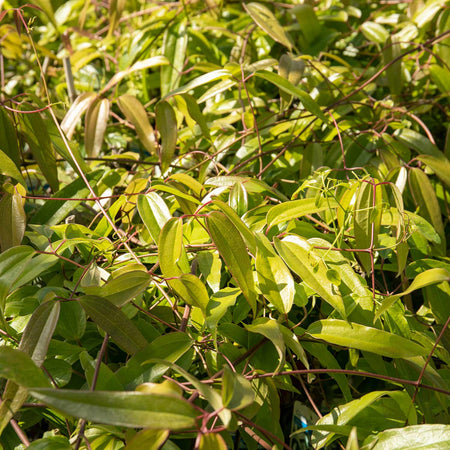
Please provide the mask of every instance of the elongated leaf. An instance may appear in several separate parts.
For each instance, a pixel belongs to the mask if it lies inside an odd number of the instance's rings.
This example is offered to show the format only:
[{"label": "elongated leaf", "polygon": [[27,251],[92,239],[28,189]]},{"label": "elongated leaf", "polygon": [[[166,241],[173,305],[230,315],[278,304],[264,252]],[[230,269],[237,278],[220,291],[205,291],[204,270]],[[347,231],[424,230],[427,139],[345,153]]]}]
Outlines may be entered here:
[{"label": "elongated leaf", "polygon": [[116,73],[101,91],[102,94],[109,90],[117,84],[124,78],[129,75],[135,72],[158,66],[170,64],[166,57],[162,56],[155,56],[147,59],[143,60],[137,62],[127,69]]},{"label": "elongated leaf", "polygon": [[170,104],[165,101],[160,101],[156,107],[156,124],[161,137],[160,155],[161,167],[162,172],[165,172],[171,163],[174,155],[177,139],[177,122],[174,110]]},{"label": "elongated leaf", "polygon": [[118,24],[126,4],[126,0],[111,0],[109,8],[109,20],[110,22],[108,32],[108,37],[112,36]]},{"label": "elongated leaf", "polygon": [[422,424],[409,426],[402,428],[389,429],[378,433],[375,439],[375,445],[370,447],[373,450],[390,450],[395,448],[397,450],[409,450],[414,449],[429,450],[446,449],[450,447],[450,425],[438,424]]},{"label": "elongated leaf", "polygon": [[277,251],[287,264],[291,270],[298,274],[309,287],[338,311],[342,317],[346,317],[344,304],[341,296],[338,290],[329,280],[327,276],[327,268],[322,260],[317,255],[311,245],[305,240],[298,236],[289,236],[281,240],[275,239],[275,247]]},{"label": "elongated leaf", "polygon": [[164,35],[163,44],[163,54],[171,64],[161,66],[161,96],[163,97],[171,91],[179,86],[186,57],[186,51],[188,40],[187,28],[185,22],[180,22],[174,26],[168,27]]},{"label": "elongated leaf", "polygon": [[[53,191],[57,191],[59,184],[57,170],[55,153],[49,133],[47,124],[39,113],[25,113],[20,115],[20,119],[23,125],[24,130],[26,134],[26,139],[29,145],[38,165],[52,189]],[[32,109],[28,107],[26,107],[25,111]]]},{"label": "elongated leaf", "polygon": [[382,211],[382,199],[381,188],[379,185],[375,186],[371,183],[365,182],[361,182],[360,186],[356,194],[356,198],[353,217],[354,221],[355,249],[366,250],[358,253],[358,258],[365,272],[368,273],[371,271],[371,257],[367,250],[376,247],[381,223]]},{"label": "elongated leaf", "polygon": [[85,144],[86,152],[89,157],[97,157],[100,152],[102,146],[107,124],[109,117],[109,109],[110,107],[109,100],[104,98],[93,102],[88,106],[85,119]]},{"label": "elongated leaf", "polygon": [[237,297],[240,293],[240,290],[235,288],[226,287],[221,290],[214,293],[208,303],[206,311],[206,319],[205,323],[209,329],[215,330],[220,320],[225,314],[230,306],[234,306]]},{"label": "elongated leaf", "polygon": [[213,241],[224,260],[237,284],[238,284],[251,307],[254,312],[256,311],[256,296],[251,265],[244,242],[239,232],[232,222],[221,212],[212,212],[207,216],[206,221],[207,227]]},{"label": "elongated leaf", "polygon": [[147,450],[159,450],[166,441],[169,435],[169,430],[146,429],[137,433],[127,444],[125,448],[127,450],[141,450],[145,448]]},{"label": "elongated leaf", "polygon": [[[81,178],[77,178],[77,179],[59,191],[55,193],[53,197],[58,198],[73,198],[78,199],[73,201],[59,200],[54,200],[50,199],[44,203],[32,218],[31,223],[39,224],[56,225],[66,217],[75,207],[81,203],[81,199],[88,197],[91,193]],[[93,186],[97,183],[104,174],[103,170],[96,170],[85,175],[89,183]]]},{"label": "elongated leaf", "polygon": [[[353,418],[380,398],[389,394],[389,391],[376,391],[365,395],[361,398],[335,408],[328,414],[319,419],[317,423],[318,428],[324,426],[337,425],[340,427],[344,426],[350,422]],[[314,432],[312,436],[312,442],[315,448],[321,448],[327,444],[333,436],[334,432]]]},{"label": "elongated leaf", "polygon": [[[1,149],[7,156],[11,161],[13,161],[18,170],[20,167],[20,154],[18,145],[17,136],[15,129],[8,114],[4,108],[0,108],[0,135]],[[3,163],[1,166],[3,167]]]},{"label": "elongated leaf", "polygon": [[279,356],[279,363],[276,369],[276,373],[283,368],[285,361],[285,354],[286,348],[283,335],[280,329],[280,326],[276,320],[271,319],[263,317],[264,318],[259,318],[252,322],[252,324],[246,325],[245,323],[245,328],[249,331],[253,333],[257,333],[262,335],[271,341],[275,348]]},{"label": "elongated leaf", "polygon": [[184,251],[183,244],[183,239],[182,220],[178,218],[172,218],[166,223],[161,232],[159,240],[158,252],[161,271],[165,277],[175,277],[179,276],[183,273],[177,263],[181,258]]},{"label": "elongated leaf", "polygon": [[450,282],[450,272],[443,268],[432,268],[421,273],[417,275],[409,287],[404,292],[388,297],[383,300],[382,304],[377,311],[375,316],[375,320],[395,303],[399,298],[412,292],[416,290],[430,285],[437,284],[443,282]]},{"label": "elongated leaf", "polygon": [[[403,85],[402,62],[403,61],[399,60],[387,67],[386,72],[389,88],[391,93],[394,97],[400,95],[402,91]],[[400,56],[401,52],[400,44],[396,35],[391,35],[388,39],[385,46],[383,50],[383,61],[385,66],[396,58]]]},{"label": "elongated leaf", "polygon": [[[19,347],[19,349],[29,356],[33,363],[40,367],[43,363],[46,356],[49,344],[57,323],[59,314],[60,307],[59,302],[44,302],[33,313],[24,331]],[[0,406],[0,435],[13,416],[20,408],[28,396],[28,391],[26,387],[18,385],[13,380],[8,380],[2,398],[2,402]]]},{"label": "elongated leaf", "polygon": [[187,111],[190,116],[199,126],[203,134],[207,139],[211,139],[209,128],[207,124],[206,120],[199,107],[196,99],[192,96],[186,93],[180,95],[186,103]]},{"label": "elongated leaf", "polygon": [[395,131],[394,134],[395,138],[417,152],[420,155],[424,154],[436,157],[438,159],[442,157],[442,154],[438,148],[426,137],[410,128],[402,128]]},{"label": "elongated leaf", "polygon": [[268,239],[262,233],[258,233],[257,238],[256,269],[259,287],[262,294],[267,300],[273,304],[278,311],[284,314],[288,313],[292,307],[295,291],[294,281],[290,272],[281,258],[276,253],[273,249]]},{"label": "elongated leaf", "polygon": [[423,217],[432,224],[439,235],[441,239],[441,245],[438,247],[444,255],[446,247],[446,238],[440,208],[435,191],[427,175],[420,168],[411,168],[409,172],[409,177],[412,194],[416,204],[419,208],[418,214]]},{"label": "elongated leaf", "polygon": [[227,364],[224,368],[222,387],[222,400],[225,407],[232,410],[239,410],[253,403],[255,396],[250,382],[241,375],[231,370]]},{"label": "elongated leaf", "polygon": [[225,69],[221,69],[209,72],[194,79],[185,85],[178,88],[172,91],[163,97],[162,100],[166,99],[167,97],[172,96],[178,94],[187,93],[191,90],[208,83],[220,79],[228,78],[232,76],[231,72]]},{"label": "elongated leaf", "polygon": [[[24,196],[26,193],[22,186],[18,184],[16,187],[11,186],[10,192],[5,193],[0,201],[0,216],[2,219],[2,231],[0,235],[0,244],[2,251],[21,244],[25,232],[26,222],[26,215],[24,209],[25,200],[19,192],[22,191]],[[23,189],[18,189],[19,186]]]},{"label": "elongated leaf", "polygon": [[116,343],[128,353],[133,354],[145,347],[147,345],[147,341],[134,324],[123,312],[110,302],[102,297],[87,295],[79,298],[79,301],[86,312],[96,324],[100,326],[103,330],[107,332]]},{"label": "elongated leaf", "polygon": [[427,354],[427,349],[414,342],[395,334],[358,324],[336,319],[325,319],[313,323],[308,329],[308,334],[317,339],[320,339],[326,342],[345,347],[354,348],[393,358],[405,358]]},{"label": "elongated leaf", "polygon": [[302,103],[305,109],[326,123],[329,122],[327,118],[321,110],[319,106],[311,97],[311,96],[300,88],[294,85],[284,78],[279,75],[275,73],[263,70],[255,73],[255,76],[264,79],[268,81],[289,94],[299,99]]},{"label": "elongated leaf", "polygon": [[269,227],[297,218],[310,214],[314,214],[318,212],[338,207],[337,203],[334,199],[328,198],[321,198],[318,203],[315,198],[305,198],[303,199],[295,200],[281,203],[272,207],[267,214],[267,223]]},{"label": "elongated leaf", "polygon": [[198,450],[226,450],[228,447],[225,441],[221,435],[217,433],[205,433],[207,434],[202,434],[200,440]]},{"label": "elongated leaf", "polygon": [[4,346],[0,348],[0,377],[13,381],[15,383],[25,387],[49,387],[50,383],[48,379],[40,369],[38,368],[29,355],[22,351]]},{"label": "elongated leaf", "polygon": [[290,50],[292,49],[292,44],[288,34],[278,21],[271,11],[265,6],[259,3],[253,2],[252,3],[244,4],[243,5],[247,12],[256,24],[271,37],[271,38],[285,46]]},{"label": "elongated leaf", "polygon": [[62,130],[66,135],[69,140],[72,139],[75,128],[78,122],[82,115],[96,98],[97,98],[97,94],[93,92],[84,92],[78,96],[70,107],[60,125]]},{"label": "elongated leaf", "polygon": [[37,399],[72,416],[104,424],[134,428],[141,427],[156,429],[161,429],[165,428],[173,430],[187,429],[195,427],[195,420],[198,413],[190,403],[177,396],[136,392],[87,391],[81,392],[77,390],[60,390],[45,388],[33,389],[29,392]]},{"label": "elongated leaf", "polygon": [[3,175],[9,176],[13,178],[20,183],[26,188],[26,183],[19,169],[14,162],[7,154],[0,150],[0,173]]},{"label": "elongated leaf", "polygon": [[178,278],[171,279],[167,281],[171,287],[184,301],[190,305],[196,306],[200,308],[204,315],[209,301],[209,296],[205,286],[198,277],[192,274],[183,274]]},{"label": "elongated leaf", "polygon": [[361,30],[364,35],[369,42],[374,42],[380,44],[384,44],[389,37],[389,33],[384,26],[376,22],[366,21],[361,26]]},{"label": "elongated leaf", "polygon": [[99,296],[103,297],[116,306],[120,307],[133,299],[147,288],[151,280],[150,275],[144,270],[136,270],[132,271],[129,271],[115,278],[109,280],[106,284],[101,286],[85,287],[84,292],[89,295]]},{"label": "elongated leaf", "polygon": [[171,215],[168,207],[162,198],[155,192],[151,191],[146,194],[139,195],[137,201],[137,207],[140,216],[155,243],[158,242],[161,230],[165,224],[171,217]]},{"label": "elongated leaf", "polygon": [[428,155],[420,155],[416,158],[423,162],[432,169],[441,180],[445,183],[448,188],[450,188],[450,161],[446,158],[444,154],[442,154],[442,157],[438,158],[434,156]]},{"label": "elongated leaf", "polygon": [[117,103],[123,114],[125,115],[126,119],[134,125],[140,141],[146,150],[151,154],[155,155],[156,151],[154,133],[153,127],[151,126],[145,109],[141,102],[135,97],[129,94],[123,94],[117,99]]}]

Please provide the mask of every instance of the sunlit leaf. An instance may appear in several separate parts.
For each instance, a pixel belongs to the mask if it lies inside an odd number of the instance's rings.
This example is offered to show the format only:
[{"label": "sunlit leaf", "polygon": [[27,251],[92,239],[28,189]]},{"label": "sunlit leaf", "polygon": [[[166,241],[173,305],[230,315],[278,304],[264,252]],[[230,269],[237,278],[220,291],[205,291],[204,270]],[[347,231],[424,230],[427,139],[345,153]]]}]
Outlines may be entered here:
[{"label": "sunlit leaf", "polygon": [[171,163],[174,155],[177,138],[177,122],[174,110],[168,102],[162,101],[156,107],[156,124],[161,137],[160,155],[161,167],[162,172],[165,172]]}]

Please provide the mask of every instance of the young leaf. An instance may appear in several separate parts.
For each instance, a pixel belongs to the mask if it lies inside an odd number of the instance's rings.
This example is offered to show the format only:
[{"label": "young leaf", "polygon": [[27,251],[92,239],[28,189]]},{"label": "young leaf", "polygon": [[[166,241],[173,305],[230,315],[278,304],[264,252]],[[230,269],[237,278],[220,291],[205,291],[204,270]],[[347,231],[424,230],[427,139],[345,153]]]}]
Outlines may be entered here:
[{"label": "young leaf", "polygon": [[278,21],[271,11],[265,6],[259,3],[254,2],[246,4],[242,4],[250,16],[257,25],[268,34],[271,38],[285,46],[290,50],[293,48],[288,34]]},{"label": "young leaf", "polygon": [[131,320],[118,308],[110,302],[102,297],[86,295],[79,298],[79,301],[86,312],[96,324],[109,334],[114,341],[129,354],[133,354],[142,349],[147,345],[147,341]]},{"label": "young leaf", "polygon": [[269,318],[262,317],[257,319],[248,325],[246,324],[244,325],[247,330],[253,333],[257,333],[262,335],[272,342],[279,356],[279,363],[276,369],[276,373],[283,368],[285,361],[285,354],[286,348],[284,339],[283,334],[280,329],[280,326],[277,321]]},{"label": "young leaf", "polygon": [[153,127],[151,126],[145,109],[141,102],[134,96],[127,94],[123,94],[117,99],[117,103],[122,112],[125,116],[127,120],[133,124],[135,128],[140,141],[146,150],[151,154],[155,155],[156,151],[154,133]]},{"label": "young leaf", "polygon": [[207,227],[213,241],[228,267],[233,277],[245,296],[254,313],[256,312],[256,294],[254,286],[253,275],[250,260],[243,240],[238,230],[230,220],[223,213],[215,211],[209,214],[206,219]]},{"label": "young leaf", "polygon": [[290,272],[281,258],[276,253],[273,249],[269,241],[263,233],[257,233],[257,244],[256,261],[255,263],[259,287],[262,294],[267,300],[273,304],[278,311],[284,314],[288,313],[292,307],[295,291],[294,281]]},{"label": "young leaf", "polygon": [[135,428],[144,427],[155,429],[164,429],[177,430],[193,428],[198,412],[192,405],[185,400],[177,396],[136,392],[85,391],[73,390],[61,390],[46,388],[34,388],[29,391],[35,398],[72,416],[90,421],[111,425]]},{"label": "young leaf", "polygon": [[158,130],[161,136],[160,157],[161,169],[163,173],[168,169],[172,161],[175,150],[177,139],[177,122],[174,110],[170,104],[165,101],[160,101],[156,107],[156,122]]},{"label": "young leaf", "polygon": [[329,280],[327,276],[327,268],[322,260],[315,253],[311,245],[305,240],[298,236],[288,236],[282,240],[275,239],[275,247],[278,253],[292,270],[315,292],[339,312],[342,317],[346,317],[345,309],[342,297],[337,289]]},{"label": "young leaf", "polygon": [[281,203],[270,208],[267,214],[267,223],[269,228],[278,224],[307,215],[316,213],[338,207],[338,203],[332,198],[321,198],[318,203],[315,198],[305,198],[303,199],[295,200]]},{"label": "young leaf", "polygon": [[336,319],[327,319],[317,321],[310,325],[307,331],[312,337],[337,345],[371,352],[383,356],[394,358],[406,358],[416,356],[427,355],[427,349],[412,341],[398,335],[377,329]]},{"label": "young leaf", "polygon": [[154,191],[151,191],[146,194],[139,195],[137,201],[137,208],[140,216],[155,243],[158,242],[161,230],[166,223],[171,217],[171,215],[168,207],[162,198]]},{"label": "young leaf", "polygon": [[90,103],[87,109],[85,119],[85,144],[86,152],[89,157],[97,157],[100,152],[102,146],[107,124],[109,117],[109,111],[110,105],[108,99],[104,98]]}]

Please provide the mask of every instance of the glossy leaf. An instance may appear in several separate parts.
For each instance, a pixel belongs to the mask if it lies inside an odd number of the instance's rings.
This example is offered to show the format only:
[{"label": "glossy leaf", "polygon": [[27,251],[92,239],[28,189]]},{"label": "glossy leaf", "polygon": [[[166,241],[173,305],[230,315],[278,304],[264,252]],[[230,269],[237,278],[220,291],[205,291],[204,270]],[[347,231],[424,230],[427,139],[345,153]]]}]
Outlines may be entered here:
[{"label": "glossy leaf", "polygon": [[159,240],[158,252],[159,254],[159,261],[162,273],[166,277],[175,277],[179,276],[183,273],[177,263],[181,259],[184,252],[183,241],[183,226],[182,221],[178,218],[172,218],[166,223],[161,232]]},{"label": "glossy leaf", "polygon": [[398,335],[358,324],[336,319],[326,319],[315,322],[309,326],[308,333],[313,337],[329,343],[346,347],[367,351],[384,356],[394,358],[405,358],[428,354],[427,349],[416,343]]},{"label": "glossy leaf", "polygon": [[279,324],[275,320],[267,318],[259,318],[252,322],[252,324],[246,325],[245,324],[245,328],[249,331],[253,333],[257,333],[262,335],[266,338],[271,341],[273,345],[274,345],[279,357],[279,362],[275,372],[277,372],[281,370],[285,362],[285,352],[286,348],[283,335],[280,329]]},{"label": "glossy leaf", "polygon": [[144,448],[148,450],[159,450],[166,441],[169,435],[169,429],[163,429],[160,430],[156,429],[145,429],[138,432],[126,445],[125,450],[141,450]]},{"label": "glossy leaf", "polygon": [[104,424],[134,428],[143,427],[158,429],[166,428],[172,430],[188,429],[194,427],[197,414],[197,410],[185,400],[176,396],[156,394],[147,394],[139,392],[84,391],[81,396],[79,390],[60,390],[45,388],[34,389],[29,391],[35,398],[72,416]]},{"label": "glossy leaf", "polygon": [[[2,217],[2,232],[0,235],[0,244],[2,251],[4,251],[12,247],[20,245],[24,236],[26,224],[26,215],[24,209],[25,200],[19,191],[23,191],[22,194],[26,193],[22,186],[18,185],[15,187],[11,186],[10,192],[6,192],[0,202],[0,217]],[[19,189],[20,186],[23,189]]]},{"label": "glossy leaf", "polygon": [[244,4],[244,7],[254,22],[271,37],[271,38],[285,46],[290,50],[292,49],[292,44],[288,34],[278,21],[271,11],[267,7],[260,3],[252,2],[253,3]]},{"label": "glossy leaf", "polygon": [[79,301],[86,312],[96,324],[109,334],[114,341],[129,354],[134,354],[143,348],[147,345],[147,341],[134,324],[124,313],[113,304],[102,297],[87,295],[79,298]]},{"label": "glossy leaf", "polygon": [[206,221],[207,227],[212,239],[234,278],[254,312],[256,311],[256,296],[251,265],[244,242],[238,230],[230,220],[222,212],[212,212],[207,216]]},{"label": "glossy leaf", "polygon": [[225,407],[231,410],[239,410],[244,408],[253,403],[255,396],[250,382],[243,376],[233,371],[226,365],[224,368],[222,386],[222,400]]},{"label": "glossy leaf", "polygon": [[337,203],[334,199],[328,198],[330,199],[321,198],[318,203],[315,198],[305,198],[282,203],[271,207],[267,214],[267,223],[269,227],[271,227],[284,222],[307,215],[316,213],[338,207]]},{"label": "glossy leaf", "polygon": [[154,191],[151,191],[146,194],[139,195],[137,201],[137,206],[139,214],[141,218],[148,230],[154,242],[158,242],[161,230],[165,224],[171,217],[169,209],[163,199]]},{"label": "glossy leaf", "polygon": [[225,441],[221,435],[217,433],[207,433],[201,435],[199,444],[198,449],[201,450],[226,450],[228,447]]},{"label": "glossy leaf", "polygon": [[404,292],[385,298],[376,313],[375,318],[376,319],[394,304],[399,298],[408,294],[416,290],[427,286],[444,282],[450,282],[450,272],[443,268],[433,268],[418,274],[413,281],[409,287]]},{"label": "glossy leaf", "polygon": [[109,109],[110,107],[108,99],[100,99],[91,103],[90,103],[87,109],[85,119],[85,146],[87,155],[94,158],[98,156],[102,147],[107,124],[109,117]]},{"label": "glossy leaf", "polygon": [[170,104],[165,101],[160,101],[156,107],[156,124],[161,137],[160,155],[161,167],[162,172],[165,172],[171,163],[174,155],[177,139],[177,122],[174,110]]},{"label": "glossy leaf", "polygon": [[0,149],[0,173],[7,176],[11,177],[22,184],[26,189],[26,184],[21,172],[12,159],[5,153]]},{"label": "glossy leaf", "polygon": [[[401,60],[397,60],[390,65],[386,69],[386,73],[389,87],[390,91],[393,96],[398,96],[401,94],[403,87],[402,64]],[[389,64],[401,55],[401,49],[400,44],[398,41],[398,37],[392,34],[388,39],[385,46],[383,50],[383,59],[385,65]]]},{"label": "glossy leaf", "polygon": [[342,317],[346,316],[344,304],[341,296],[338,290],[329,280],[327,276],[327,268],[322,260],[315,253],[311,245],[305,240],[298,236],[288,236],[282,240],[275,239],[275,247],[278,253],[284,260],[291,270],[301,277],[304,282],[309,286],[321,297],[340,313]]},{"label": "glossy leaf", "polygon": [[281,258],[273,249],[268,239],[261,233],[257,233],[257,248],[255,265],[258,278],[258,282],[261,293],[267,300],[273,304],[278,311],[284,314],[288,313],[292,307],[295,291],[294,281],[290,272]]},{"label": "glossy leaf", "polygon": [[145,109],[141,102],[135,97],[129,94],[122,94],[117,100],[117,104],[128,121],[135,127],[139,140],[147,151],[151,154],[156,154],[155,140],[153,127],[151,126]]},{"label": "glossy leaf", "polygon": [[66,135],[68,139],[72,139],[76,126],[82,115],[88,108],[91,104],[98,96],[93,92],[84,92],[77,97],[70,107],[60,125],[62,130]]},{"label": "glossy leaf", "polygon": [[442,181],[446,186],[450,188],[450,162],[442,153],[442,157],[438,158],[434,156],[428,155],[419,155],[417,158],[431,168]]},{"label": "glossy leaf", "polygon": [[386,30],[384,26],[378,23],[370,21],[366,21],[365,23],[361,25],[361,30],[368,41],[383,45],[387,40],[389,38],[389,34],[387,30]]}]

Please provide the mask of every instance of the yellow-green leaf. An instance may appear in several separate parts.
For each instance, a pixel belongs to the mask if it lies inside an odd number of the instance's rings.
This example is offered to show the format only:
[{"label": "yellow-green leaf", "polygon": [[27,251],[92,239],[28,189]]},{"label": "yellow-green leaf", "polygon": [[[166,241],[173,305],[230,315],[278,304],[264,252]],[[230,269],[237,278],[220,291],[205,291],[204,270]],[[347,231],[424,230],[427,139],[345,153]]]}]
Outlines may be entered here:
[{"label": "yellow-green leaf", "polygon": [[172,161],[175,150],[177,139],[177,122],[174,110],[170,104],[165,101],[160,101],[156,107],[156,122],[158,130],[161,136],[160,157],[161,169],[163,173],[167,170]]}]

